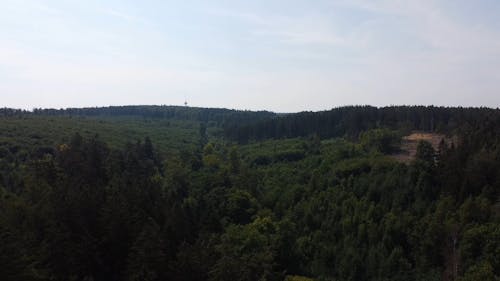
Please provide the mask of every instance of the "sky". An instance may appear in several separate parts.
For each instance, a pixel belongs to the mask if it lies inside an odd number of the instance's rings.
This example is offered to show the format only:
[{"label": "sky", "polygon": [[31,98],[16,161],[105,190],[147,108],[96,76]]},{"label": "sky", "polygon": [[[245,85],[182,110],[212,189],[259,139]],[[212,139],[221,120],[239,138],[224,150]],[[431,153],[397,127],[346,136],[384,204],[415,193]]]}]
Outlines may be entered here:
[{"label": "sky", "polygon": [[181,105],[186,101],[192,106],[291,112],[309,110],[323,110],[345,105],[431,105],[500,107],[500,0],[243,0],[178,1],[162,0],[122,1],[72,0],[0,0],[0,106],[28,109],[145,104]]}]

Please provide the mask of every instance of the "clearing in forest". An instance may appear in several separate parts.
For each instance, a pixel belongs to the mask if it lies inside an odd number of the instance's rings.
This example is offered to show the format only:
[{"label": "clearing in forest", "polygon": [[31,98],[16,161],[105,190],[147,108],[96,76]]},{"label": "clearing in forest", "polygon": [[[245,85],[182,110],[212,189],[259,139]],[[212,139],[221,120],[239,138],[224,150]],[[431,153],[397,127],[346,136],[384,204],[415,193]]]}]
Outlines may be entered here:
[{"label": "clearing in forest", "polygon": [[412,134],[403,137],[401,142],[400,153],[391,156],[398,161],[405,163],[407,163],[414,159],[416,155],[418,143],[421,141],[426,141],[430,143],[437,152],[440,142],[444,139],[446,143],[451,143],[451,139],[442,134],[437,133],[419,132],[413,132]]}]

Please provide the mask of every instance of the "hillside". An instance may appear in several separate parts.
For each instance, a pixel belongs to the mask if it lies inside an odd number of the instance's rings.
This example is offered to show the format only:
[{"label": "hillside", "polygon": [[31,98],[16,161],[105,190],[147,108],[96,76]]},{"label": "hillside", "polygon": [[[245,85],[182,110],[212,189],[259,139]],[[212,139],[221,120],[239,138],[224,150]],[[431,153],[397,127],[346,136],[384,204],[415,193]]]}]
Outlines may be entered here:
[{"label": "hillside", "polygon": [[500,115],[500,109],[480,108],[459,108],[426,106],[395,106],[390,107],[352,106],[335,108],[328,111],[312,112],[304,112],[282,115],[271,118],[266,118],[245,124],[228,124],[225,128],[225,137],[241,143],[272,138],[305,137],[316,133],[322,138],[342,137],[357,138],[360,133],[367,130],[379,128],[386,128],[408,133],[415,131],[435,132],[449,134],[454,134],[468,126],[475,126],[482,122],[498,122]]},{"label": "hillside", "polygon": [[[425,107],[345,107],[326,112],[293,113],[284,115],[271,113],[182,107],[135,106],[85,109],[19,111],[8,109],[0,110],[0,280],[335,280],[497,280],[500,276],[500,115],[499,110]],[[396,162],[395,154],[405,155],[409,156]]]},{"label": "hillside", "polygon": [[32,111],[25,111],[5,108],[0,110],[0,145],[10,150],[29,150],[35,147],[52,147],[58,144],[67,142],[76,132],[86,137],[92,137],[97,135],[104,141],[114,148],[123,148],[125,144],[129,142],[134,143],[148,137],[155,143],[161,152],[172,153],[182,150],[191,150],[198,146],[201,123],[209,135],[216,136],[222,134],[223,127],[231,123],[243,124],[275,116],[269,112],[256,112],[221,109],[216,109],[170,106],[120,106],[118,107],[87,108],[53,109],[36,109]]}]

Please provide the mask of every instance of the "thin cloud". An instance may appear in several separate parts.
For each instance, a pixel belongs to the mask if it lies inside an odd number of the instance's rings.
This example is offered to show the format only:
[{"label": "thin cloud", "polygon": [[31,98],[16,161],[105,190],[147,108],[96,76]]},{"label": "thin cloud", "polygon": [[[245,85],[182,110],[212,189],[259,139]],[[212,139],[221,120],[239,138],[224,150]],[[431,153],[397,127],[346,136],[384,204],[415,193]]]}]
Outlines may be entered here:
[{"label": "thin cloud", "polygon": [[104,13],[113,17],[121,19],[129,22],[142,23],[146,23],[148,22],[144,19],[140,17],[129,14],[118,10],[112,9],[107,9],[109,10],[104,10]]},{"label": "thin cloud", "polygon": [[286,43],[294,44],[332,45],[330,46],[345,45],[346,40],[336,32],[327,20],[318,15],[314,17],[310,16],[294,17],[279,15],[266,15],[247,13],[225,10],[211,10],[212,13],[219,16],[223,16],[242,21],[250,25],[248,33],[255,37],[266,37]]}]

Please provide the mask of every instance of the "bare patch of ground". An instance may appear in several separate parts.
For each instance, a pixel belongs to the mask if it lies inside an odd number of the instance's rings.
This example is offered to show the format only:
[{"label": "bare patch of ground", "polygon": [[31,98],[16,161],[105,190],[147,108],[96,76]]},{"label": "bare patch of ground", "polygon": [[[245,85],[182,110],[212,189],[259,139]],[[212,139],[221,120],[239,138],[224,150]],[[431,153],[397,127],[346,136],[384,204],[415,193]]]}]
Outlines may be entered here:
[{"label": "bare patch of ground", "polygon": [[426,141],[430,143],[437,152],[441,140],[443,140],[449,144],[452,142],[452,139],[447,137],[443,134],[423,132],[413,132],[412,134],[403,137],[399,153],[390,156],[398,161],[404,163],[408,163],[414,159],[416,155],[418,143],[421,141]]}]

